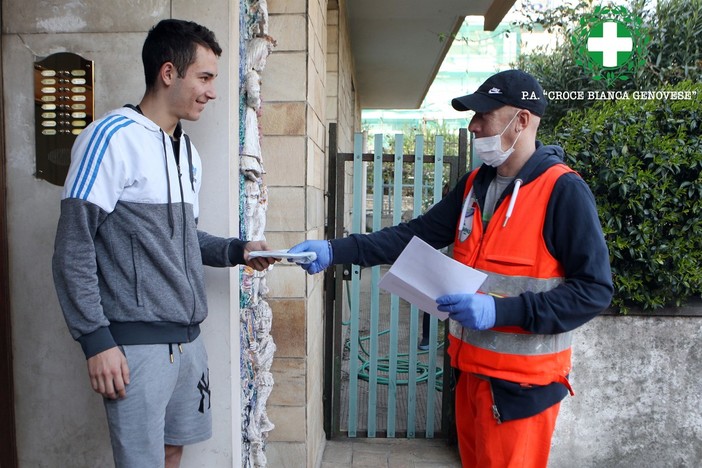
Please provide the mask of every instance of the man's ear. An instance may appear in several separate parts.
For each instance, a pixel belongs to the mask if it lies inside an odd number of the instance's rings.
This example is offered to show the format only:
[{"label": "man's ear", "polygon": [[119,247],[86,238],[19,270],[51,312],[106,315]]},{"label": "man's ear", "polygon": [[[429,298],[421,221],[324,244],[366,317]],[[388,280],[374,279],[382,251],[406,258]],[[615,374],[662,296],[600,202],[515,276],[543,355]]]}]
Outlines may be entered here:
[{"label": "man's ear", "polygon": [[522,109],[517,116],[517,128],[521,131],[529,127],[529,125],[532,119],[532,114],[528,111]]},{"label": "man's ear", "polygon": [[178,75],[177,71],[175,67],[172,62],[166,62],[161,66],[159,76],[162,81],[166,86],[170,86],[177,77]]}]

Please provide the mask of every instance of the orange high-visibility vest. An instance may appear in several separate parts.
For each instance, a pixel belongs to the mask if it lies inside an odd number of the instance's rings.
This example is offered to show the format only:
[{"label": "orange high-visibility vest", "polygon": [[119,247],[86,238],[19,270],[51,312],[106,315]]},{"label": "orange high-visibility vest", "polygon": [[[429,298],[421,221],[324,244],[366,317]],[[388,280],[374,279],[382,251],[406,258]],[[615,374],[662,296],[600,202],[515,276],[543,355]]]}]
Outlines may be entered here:
[{"label": "orange high-visibility vest", "polygon": [[[510,218],[506,220],[511,194],[496,209],[484,232],[480,209],[476,200],[470,200],[464,213],[464,223],[471,227],[470,234],[461,241],[460,231],[456,237],[454,247],[454,259],[489,275],[479,291],[504,297],[517,296],[526,291],[538,293],[553,289],[564,281],[563,267],[549,252],[543,237],[543,230],[548,203],[555,183],[562,174],[575,171],[562,164],[557,164],[548,169],[536,179],[520,188]],[[544,385],[554,382],[564,383],[569,388],[566,377],[571,368],[571,333],[551,334],[533,334],[519,327],[499,327],[484,331],[476,331],[462,327],[459,322],[450,320],[450,353],[452,366],[464,371],[525,384]],[[464,198],[470,194],[478,170],[474,170],[466,184]]]}]

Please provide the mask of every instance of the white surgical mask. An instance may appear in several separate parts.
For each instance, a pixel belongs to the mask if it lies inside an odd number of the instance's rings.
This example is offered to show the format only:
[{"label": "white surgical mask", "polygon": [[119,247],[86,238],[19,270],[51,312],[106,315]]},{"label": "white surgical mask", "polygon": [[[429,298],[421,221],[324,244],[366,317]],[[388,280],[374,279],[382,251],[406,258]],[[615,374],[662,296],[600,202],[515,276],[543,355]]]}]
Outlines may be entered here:
[{"label": "white surgical mask", "polygon": [[488,137],[475,138],[473,141],[473,147],[475,155],[477,156],[486,164],[493,167],[497,167],[504,163],[514,150],[514,147],[522,131],[520,131],[511,147],[506,150],[502,150],[501,137],[513,121],[520,111],[518,111],[512,118],[500,134]]}]

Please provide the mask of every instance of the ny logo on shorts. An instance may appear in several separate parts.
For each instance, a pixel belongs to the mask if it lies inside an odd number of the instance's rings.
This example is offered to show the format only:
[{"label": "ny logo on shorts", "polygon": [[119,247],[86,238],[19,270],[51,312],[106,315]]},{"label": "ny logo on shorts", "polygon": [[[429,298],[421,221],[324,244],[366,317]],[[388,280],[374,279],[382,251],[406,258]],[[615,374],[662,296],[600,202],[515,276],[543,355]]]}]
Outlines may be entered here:
[{"label": "ny logo on shorts", "polygon": [[203,373],[197,387],[200,392],[201,397],[199,405],[198,411],[204,414],[205,409],[204,406],[206,395],[208,402],[207,408],[210,409],[211,405],[211,393],[209,387],[209,369],[207,369],[206,373]]}]

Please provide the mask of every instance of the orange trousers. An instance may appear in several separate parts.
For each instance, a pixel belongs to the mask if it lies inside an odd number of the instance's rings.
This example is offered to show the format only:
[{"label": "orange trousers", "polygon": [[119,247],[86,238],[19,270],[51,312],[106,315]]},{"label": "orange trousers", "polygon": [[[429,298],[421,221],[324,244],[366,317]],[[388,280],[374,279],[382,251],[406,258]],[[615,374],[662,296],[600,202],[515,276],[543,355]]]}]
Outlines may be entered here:
[{"label": "orange trousers", "polygon": [[493,400],[489,382],[468,373],[460,373],[455,394],[456,423],[459,448],[463,468],[546,468],[551,446],[551,441],[560,405],[559,403],[532,417],[498,423],[492,412]]}]

